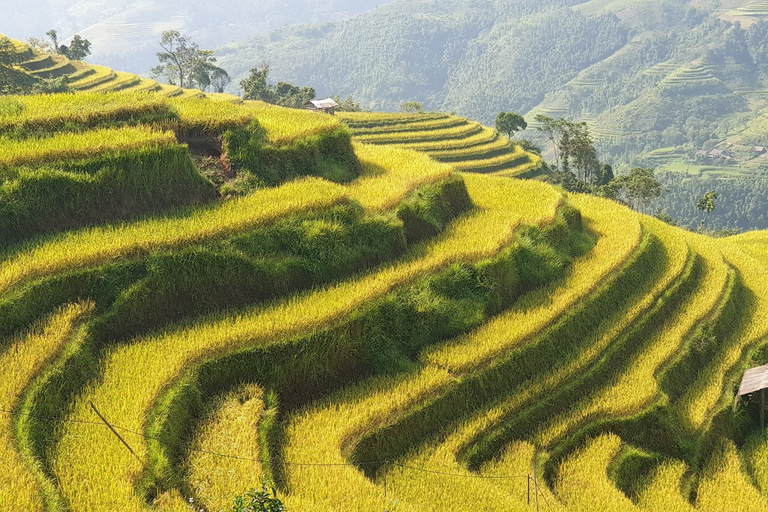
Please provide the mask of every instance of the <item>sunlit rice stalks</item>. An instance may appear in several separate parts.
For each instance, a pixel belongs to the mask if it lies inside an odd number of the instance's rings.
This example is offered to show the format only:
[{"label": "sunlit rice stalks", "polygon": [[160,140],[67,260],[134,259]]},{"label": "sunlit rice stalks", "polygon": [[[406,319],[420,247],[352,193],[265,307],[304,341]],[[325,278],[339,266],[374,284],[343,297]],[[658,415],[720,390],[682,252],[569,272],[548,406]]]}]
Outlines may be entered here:
[{"label": "sunlit rice stalks", "polygon": [[400,144],[400,146],[409,149],[425,152],[437,152],[444,151],[459,150],[489,143],[499,138],[497,133],[492,128],[484,128],[481,132],[470,136],[458,139],[452,139],[426,142],[406,143]]},{"label": "sunlit rice stalks", "polygon": [[[195,437],[189,462],[189,483],[194,493],[195,501],[198,506],[204,505],[207,510],[225,510],[231,505],[233,496],[244,494],[250,488],[258,487],[261,482],[262,470],[260,459],[258,424],[264,411],[264,397],[261,389],[254,385],[246,385],[220,398],[211,408],[212,412]],[[214,453],[234,456],[229,458],[216,455]]]},{"label": "sunlit rice stalks", "polygon": [[21,165],[32,166],[59,160],[71,160],[80,159],[107,152],[118,152],[173,145],[177,142],[175,134],[168,131],[164,132],[145,127],[125,127],[114,129],[102,129],[76,133],[60,133],[51,137],[31,138],[19,140],[0,138],[0,169]]},{"label": "sunlit rice stalks", "polygon": [[[478,210],[454,222],[443,236],[429,244],[422,255],[383,268],[366,276],[316,291],[308,292],[265,309],[133,343],[115,348],[104,358],[102,378],[75,402],[71,419],[84,419],[92,416],[87,400],[93,400],[110,420],[119,425],[138,431],[143,429],[145,415],[160,392],[187,367],[196,361],[241,348],[261,346],[329,326],[345,318],[360,305],[457,261],[471,261],[490,256],[511,240],[515,227],[522,222],[546,222],[553,218],[562,197],[554,190],[538,183],[488,178],[474,177],[466,182]],[[74,509],[94,509],[107,495],[112,504],[124,510],[142,510],[141,500],[135,495],[132,482],[142,470],[142,466],[112,439],[80,424],[67,422],[55,458],[55,469],[64,496]],[[142,460],[146,457],[146,446],[142,438],[134,439],[134,449]],[[90,477],[95,468],[99,468],[99,478]],[[507,201],[510,196],[520,197],[517,202]],[[86,436],[87,443],[79,437]],[[141,383],[137,386],[137,374]]]},{"label": "sunlit rice stalks", "polygon": [[750,290],[755,303],[751,322],[745,322],[741,332],[732,333],[722,344],[717,352],[705,369],[698,374],[696,379],[676,405],[691,428],[695,429],[700,428],[717,409],[729,405],[733,399],[729,387],[735,385],[740,377],[742,368],[739,363],[747,351],[755,346],[768,335],[768,324],[765,320],[768,316],[768,267],[760,260],[756,260],[741,250],[738,243],[730,238],[717,242],[725,257],[739,272],[745,286]]},{"label": "sunlit rice stalks", "polygon": [[555,485],[556,494],[569,511],[578,512],[609,511],[613,512],[636,511],[636,507],[608,478],[607,472],[608,466],[620,451],[622,442],[618,436],[607,434],[592,440],[582,449],[573,454],[560,465]]},{"label": "sunlit rice stalks", "polygon": [[669,461],[660,465],[655,471],[650,481],[644,489],[640,491],[638,507],[649,512],[666,511],[694,512],[694,507],[682,496],[681,483],[688,466],[684,463],[679,461]]},{"label": "sunlit rice stalks", "polygon": [[483,172],[488,169],[494,168],[494,169],[526,163],[529,161],[528,153],[516,146],[514,150],[494,157],[483,159],[469,159],[451,163],[458,171],[478,172]]},{"label": "sunlit rice stalks", "polygon": [[[508,311],[469,334],[432,351],[432,355],[424,360],[424,367],[414,375],[374,379],[349,388],[296,415],[290,422],[286,457],[292,460],[346,463],[345,451],[364,432],[378,427],[453,383],[464,374],[479,366],[490,363],[502,352],[539,331],[587,294],[603,278],[615,270],[638,245],[641,232],[639,223],[630,211],[622,207],[604,208],[611,203],[592,198],[578,197],[588,223],[600,236],[594,250],[577,260],[567,282],[545,292],[552,300],[528,311],[525,307]],[[369,510],[381,501],[382,487],[373,484],[355,468],[340,468],[325,472],[289,468],[291,493],[286,498],[294,508],[303,509],[321,506],[330,510]],[[458,508],[470,497],[477,497],[490,483],[467,479],[454,483],[442,479],[441,487],[435,487],[435,478],[422,473],[395,469],[388,477],[395,499],[401,500],[399,507],[406,510],[437,510]],[[433,470],[470,474],[457,463],[455,454],[459,441],[438,460],[413,459],[407,462]],[[481,186],[489,178],[466,174],[467,185]],[[500,503],[514,503],[514,498]]]},{"label": "sunlit rice stalks", "polygon": [[412,132],[414,137],[418,137],[418,132],[425,131],[432,131],[440,129],[446,129],[467,124],[466,118],[452,116],[444,118],[431,119],[399,125],[386,124],[373,127],[355,127],[352,132],[357,136],[399,132]]},{"label": "sunlit rice stalks", "polygon": [[482,132],[482,126],[477,123],[468,123],[456,127],[443,129],[431,130],[416,132],[396,132],[375,134],[356,137],[360,142],[375,144],[388,144],[411,143],[415,141],[432,141],[458,138],[470,136]]},{"label": "sunlit rice stalks", "polygon": [[686,238],[701,256],[704,267],[701,286],[689,297],[656,335],[645,343],[642,350],[602,389],[585,398],[550,422],[548,426],[543,427],[536,439],[538,445],[549,445],[555,438],[563,436],[581,422],[597,417],[630,415],[637,412],[659,398],[660,388],[656,376],[659,369],[679,351],[687,337],[691,335],[694,328],[706,319],[715,311],[725,292],[729,274],[729,267],[723,260],[713,240],[691,234],[686,237],[683,231],[646,217],[643,222],[662,240],[670,255],[670,266],[680,272],[688,257]]},{"label": "sunlit rice stalks", "polygon": [[768,500],[750,482],[744,473],[741,461],[736,448],[732,441],[724,440],[716,449],[703,473],[699,482],[696,504],[696,509],[702,512],[718,512],[736,510],[743,512],[764,512],[768,510]]},{"label": "sunlit rice stalks", "polygon": [[71,125],[86,127],[91,127],[104,123],[131,120],[137,121],[144,118],[170,115],[167,104],[161,96],[136,93],[114,93],[110,94],[91,93],[87,94],[65,94],[22,96],[10,96],[5,100],[12,100],[21,105],[20,110],[0,113],[0,133],[16,130],[36,131],[57,131]]},{"label": "sunlit rice stalks", "polygon": [[361,144],[354,144],[355,152],[365,169],[365,173],[357,180],[349,184],[350,195],[362,204],[366,209],[379,211],[392,207],[406,194],[424,184],[446,179],[453,172],[451,167],[438,163],[420,153],[392,148]]},{"label": "sunlit rice stalks", "polygon": [[441,119],[447,118],[448,114],[438,113],[397,113],[365,112],[337,112],[335,116],[354,128],[370,127],[394,124],[398,125],[410,123],[416,123],[428,120]]},{"label": "sunlit rice stalks", "polygon": [[[512,332],[536,332],[581,299],[599,283],[619,268],[640,243],[641,231],[640,223],[631,211],[612,202],[591,196],[575,195],[568,200],[581,211],[588,225],[598,236],[597,245],[586,255],[576,261],[577,266],[564,283],[555,290],[549,287],[533,293],[529,301],[535,303],[544,297],[552,297],[544,308],[527,309],[525,304],[504,315],[505,323],[491,322],[480,328],[484,335],[460,340],[454,344],[428,351],[426,358],[431,364],[448,368],[455,372],[465,372],[479,361],[488,361],[519,341],[520,336],[510,336],[510,327],[516,326]],[[466,180],[485,179],[480,176],[464,174]],[[536,328],[530,331],[517,326],[532,325]]]},{"label": "sunlit rice stalks", "polygon": [[68,84],[73,89],[83,91],[91,89],[105,83],[110,82],[116,77],[116,73],[111,69],[103,66],[91,65],[94,72],[80,79],[75,80]]},{"label": "sunlit rice stalks", "polygon": [[8,412],[15,409],[21,396],[26,388],[42,368],[56,357],[73,334],[81,317],[92,308],[92,303],[66,307],[29,333],[19,337],[11,342],[0,355],[0,367],[2,371],[0,382],[0,409],[6,412],[0,412],[0,510],[42,511],[44,507],[38,484],[28,465],[32,460],[23,460],[16,448],[13,431],[13,418]]},{"label": "sunlit rice stalks", "polygon": [[427,151],[432,158],[443,161],[451,160],[474,159],[481,159],[486,155],[504,151],[510,152],[514,149],[505,138],[498,137],[491,141],[486,143],[465,147],[460,147],[435,151]]},{"label": "sunlit rice stalks", "polygon": [[91,266],[113,259],[129,258],[162,248],[175,248],[221,237],[269,223],[287,214],[324,208],[345,201],[345,191],[343,187],[317,178],[306,178],[272,189],[263,189],[245,197],[194,210],[184,216],[152,219],[130,223],[91,228],[64,234],[47,243],[31,247],[7,258],[0,266],[0,294],[22,281],[62,271]]}]

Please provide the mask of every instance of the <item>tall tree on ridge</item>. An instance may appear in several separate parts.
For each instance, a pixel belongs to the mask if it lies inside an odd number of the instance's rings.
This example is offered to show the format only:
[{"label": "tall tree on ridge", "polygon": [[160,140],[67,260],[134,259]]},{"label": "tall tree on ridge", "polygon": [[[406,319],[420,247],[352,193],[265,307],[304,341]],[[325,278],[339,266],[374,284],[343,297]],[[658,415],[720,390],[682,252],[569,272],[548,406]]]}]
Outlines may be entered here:
[{"label": "tall tree on ridge", "polygon": [[495,121],[495,125],[498,132],[507,134],[509,140],[512,140],[513,135],[518,131],[527,129],[527,123],[523,117],[523,116],[513,112],[499,112]]},{"label": "tall tree on ridge", "polygon": [[697,209],[706,213],[700,223],[699,230],[700,231],[704,228],[705,223],[709,216],[715,208],[715,201],[719,196],[718,192],[714,191],[708,191],[698,200],[697,205]]}]

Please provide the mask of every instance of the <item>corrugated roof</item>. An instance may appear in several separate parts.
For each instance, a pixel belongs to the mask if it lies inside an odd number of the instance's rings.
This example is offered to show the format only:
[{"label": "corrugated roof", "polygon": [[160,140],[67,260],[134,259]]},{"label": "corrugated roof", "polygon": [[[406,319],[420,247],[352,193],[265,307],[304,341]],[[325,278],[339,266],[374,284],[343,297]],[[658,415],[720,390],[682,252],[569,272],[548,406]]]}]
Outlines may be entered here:
[{"label": "corrugated roof", "polygon": [[764,389],[768,388],[768,365],[748,369],[744,374],[737,395],[740,396]]},{"label": "corrugated roof", "polygon": [[316,108],[320,109],[335,108],[340,105],[331,98],[321,100],[310,100],[310,103]]}]

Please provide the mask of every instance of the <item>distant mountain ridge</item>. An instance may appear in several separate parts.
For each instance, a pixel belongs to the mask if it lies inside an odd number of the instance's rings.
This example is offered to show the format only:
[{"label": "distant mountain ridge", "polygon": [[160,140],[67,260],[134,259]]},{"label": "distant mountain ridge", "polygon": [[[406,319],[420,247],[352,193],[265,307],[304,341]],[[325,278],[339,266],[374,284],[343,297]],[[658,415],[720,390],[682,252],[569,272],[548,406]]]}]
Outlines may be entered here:
[{"label": "distant mountain ridge", "polygon": [[210,48],[289,25],[300,23],[320,23],[341,20],[392,0],[261,0],[257,2],[237,0],[218,0],[214,2],[166,2],[159,0],[25,0],[22,8],[8,0],[0,0],[0,11],[3,15],[0,21],[0,32],[25,41],[29,36],[44,37],[45,32],[52,28],[58,31],[62,41],[77,33],[93,42],[92,62],[135,73],[146,73],[151,66],[156,64],[157,41],[162,30],[176,29],[190,35],[204,48]]}]

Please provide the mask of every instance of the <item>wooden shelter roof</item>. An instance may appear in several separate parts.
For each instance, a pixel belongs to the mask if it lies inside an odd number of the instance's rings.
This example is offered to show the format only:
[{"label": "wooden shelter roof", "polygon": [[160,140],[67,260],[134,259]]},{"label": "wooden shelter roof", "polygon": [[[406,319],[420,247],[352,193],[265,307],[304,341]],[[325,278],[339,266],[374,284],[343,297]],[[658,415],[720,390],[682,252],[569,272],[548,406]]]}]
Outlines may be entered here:
[{"label": "wooden shelter roof", "polygon": [[326,109],[330,109],[338,107],[339,105],[337,102],[330,98],[320,100],[309,100],[309,104],[315,108],[321,110]]},{"label": "wooden shelter roof", "polygon": [[742,396],[759,390],[768,388],[768,365],[765,365],[749,369],[743,375],[737,396]]}]

